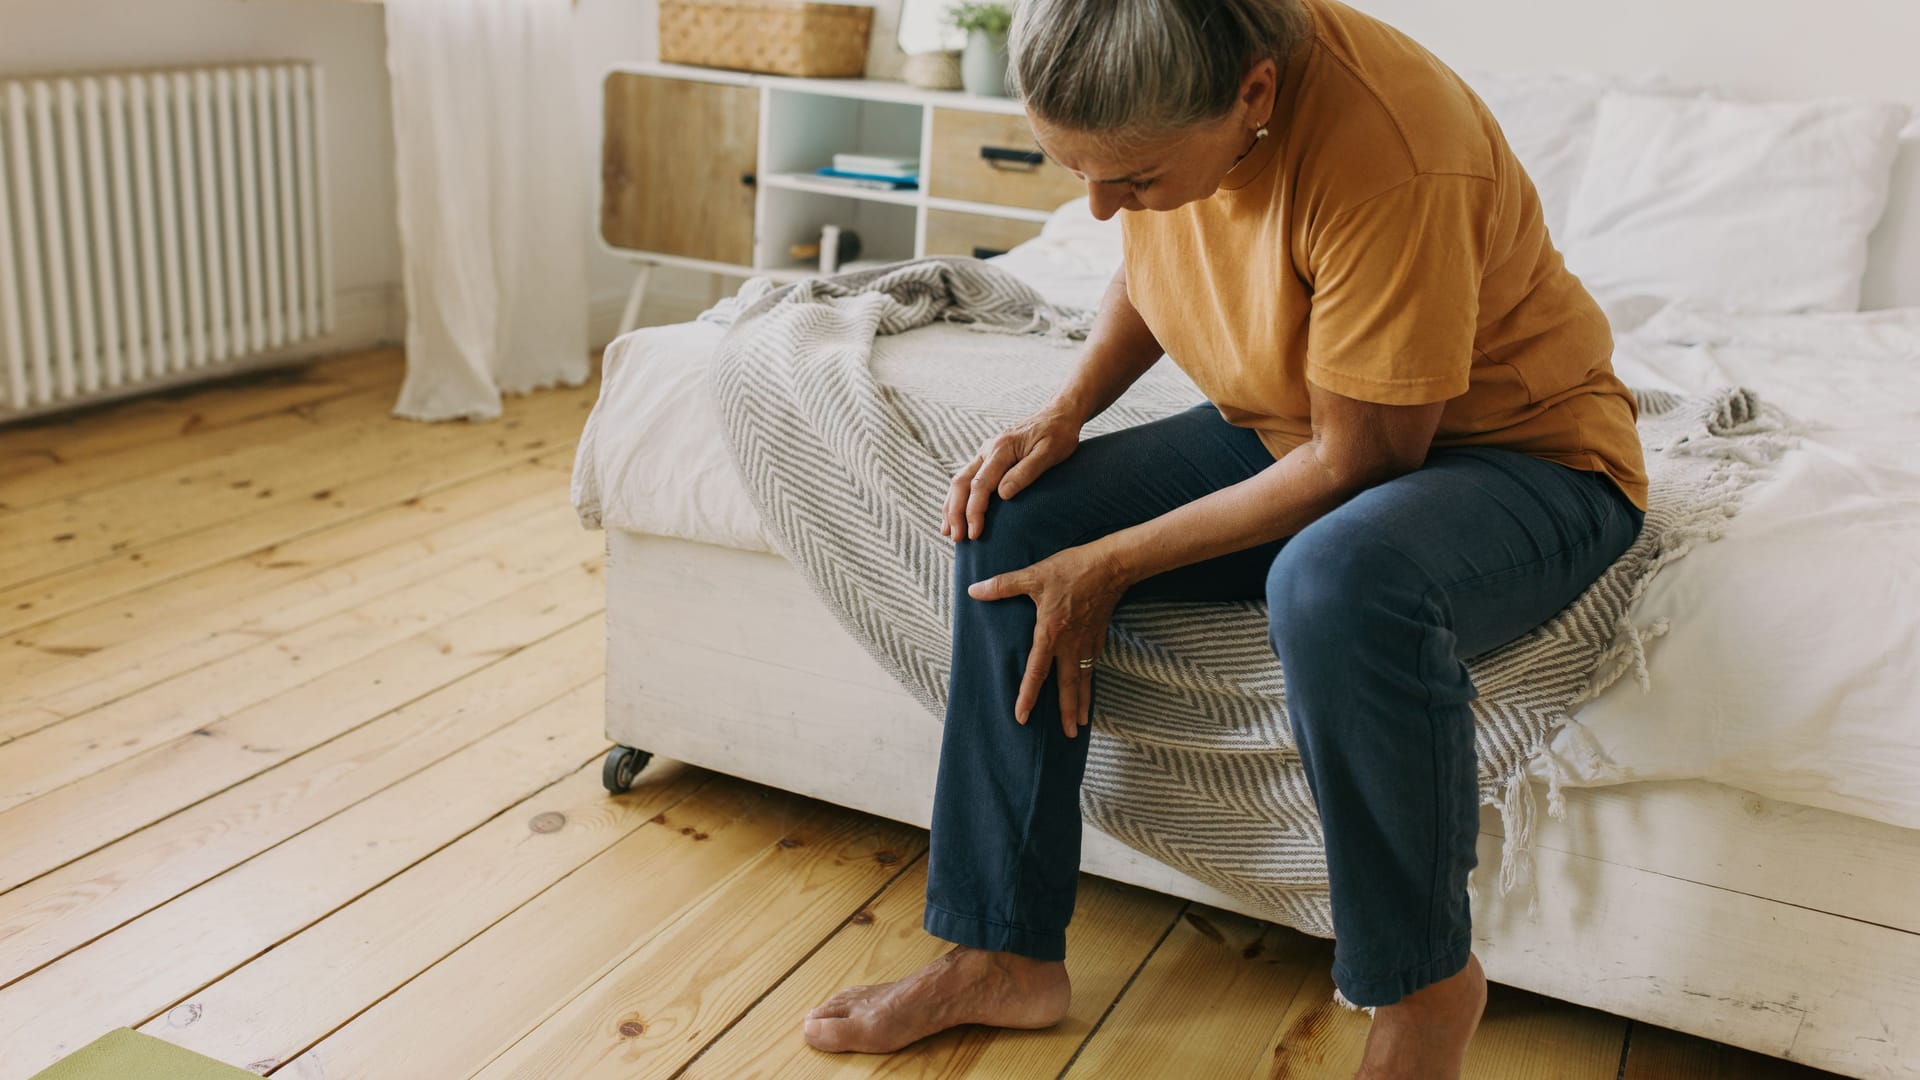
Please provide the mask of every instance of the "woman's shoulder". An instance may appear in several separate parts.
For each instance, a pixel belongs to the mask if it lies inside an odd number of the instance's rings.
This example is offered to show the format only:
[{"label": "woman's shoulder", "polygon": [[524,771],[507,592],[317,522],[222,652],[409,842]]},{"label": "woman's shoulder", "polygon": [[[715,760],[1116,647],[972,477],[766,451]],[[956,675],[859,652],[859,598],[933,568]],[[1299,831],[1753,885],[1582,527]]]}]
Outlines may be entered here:
[{"label": "woman's shoulder", "polygon": [[1386,186],[1420,173],[1478,176],[1492,181],[1497,175],[1495,128],[1490,114],[1461,78],[1417,42],[1391,25],[1332,0],[1308,0],[1315,30],[1292,120],[1295,151],[1309,168],[1302,173],[1303,180],[1318,176],[1351,190],[1368,176]]}]

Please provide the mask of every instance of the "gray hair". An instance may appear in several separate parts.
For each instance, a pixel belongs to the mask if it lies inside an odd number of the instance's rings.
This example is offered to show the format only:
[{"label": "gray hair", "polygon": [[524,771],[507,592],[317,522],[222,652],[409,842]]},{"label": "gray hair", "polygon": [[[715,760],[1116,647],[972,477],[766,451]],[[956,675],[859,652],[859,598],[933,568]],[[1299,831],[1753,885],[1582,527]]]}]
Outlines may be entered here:
[{"label": "gray hair", "polygon": [[1299,0],[1020,0],[1009,34],[1010,76],[1030,112],[1053,125],[1089,132],[1166,132],[1220,117],[1231,109],[1249,65],[1262,57],[1283,61],[1309,33],[1309,19]]}]

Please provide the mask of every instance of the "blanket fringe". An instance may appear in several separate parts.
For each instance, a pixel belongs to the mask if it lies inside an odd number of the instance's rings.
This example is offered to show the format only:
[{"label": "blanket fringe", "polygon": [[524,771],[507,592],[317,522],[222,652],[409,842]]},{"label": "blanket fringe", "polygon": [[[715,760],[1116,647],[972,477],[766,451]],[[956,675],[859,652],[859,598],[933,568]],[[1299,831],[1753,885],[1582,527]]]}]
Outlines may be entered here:
[{"label": "blanket fringe", "polygon": [[[1534,865],[1531,852],[1532,838],[1537,815],[1537,804],[1524,761],[1505,779],[1503,796],[1498,806],[1503,825],[1502,855],[1498,879],[1501,895],[1506,897],[1521,881],[1534,885]],[[1538,888],[1530,888],[1528,912],[1530,917],[1538,915]]]},{"label": "blanket fringe", "polygon": [[1332,996],[1333,1001],[1342,1008],[1352,1011],[1364,1012],[1370,1017],[1374,1015],[1377,1007],[1371,1006],[1359,1006],[1350,1001],[1336,986]]}]

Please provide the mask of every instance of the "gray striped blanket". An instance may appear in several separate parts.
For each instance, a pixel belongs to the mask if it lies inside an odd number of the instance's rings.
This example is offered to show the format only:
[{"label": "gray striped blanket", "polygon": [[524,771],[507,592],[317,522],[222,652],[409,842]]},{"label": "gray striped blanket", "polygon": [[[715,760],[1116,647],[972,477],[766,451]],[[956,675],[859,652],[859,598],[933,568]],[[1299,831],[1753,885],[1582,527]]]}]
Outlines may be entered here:
[{"label": "gray striped blanket", "polygon": [[[776,288],[761,278],[703,318],[730,324],[712,375],[727,438],[751,496],[778,542],[849,632],[934,715],[942,716],[949,661],[953,550],[937,529],[949,477],[988,438],[1041,403],[1063,380],[1091,314],[1056,308],[1003,270],[969,260],[932,259]],[[1267,642],[1264,605],[1156,602],[1127,604],[1116,614],[1099,668],[1101,706],[1093,726],[1082,804],[1090,823],[1146,854],[1251,904],[1272,919],[1322,937],[1332,934],[1322,830],[1286,720],[1283,676]],[[1526,767],[1537,758],[1549,774],[1549,812],[1561,816],[1563,766],[1546,745],[1576,705],[1628,671],[1645,680],[1643,641],[1665,628],[1634,626],[1632,603],[1659,568],[1714,532],[1736,509],[1739,492],[1784,443],[1780,420],[1742,389],[1698,397],[1642,392],[1642,430],[1652,481],[1651,512],[1640,540],[1581,598],[1539,629],[1472,663],[1482,801],[1498,806],[1507,829],[1499,880],[1503,894],[1531,870],[1524,855],[1536,809]],[[1147,377],[1086,431],[1088,435],[1148,421],[1195,403],[1198,392],[1177,375]]]}]

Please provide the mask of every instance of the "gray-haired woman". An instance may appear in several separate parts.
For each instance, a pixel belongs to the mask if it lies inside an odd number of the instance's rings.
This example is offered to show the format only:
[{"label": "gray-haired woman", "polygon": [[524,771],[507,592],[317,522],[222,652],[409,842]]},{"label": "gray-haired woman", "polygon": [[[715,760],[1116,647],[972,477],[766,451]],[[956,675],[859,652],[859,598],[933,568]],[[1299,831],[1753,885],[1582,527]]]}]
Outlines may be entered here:
[{"label": "gray-haired woman", "polygon": [[[1077,801],[1099,656],[1113,609],[1129,598],[1264,599],[1287,686],[1289,720],[1324,826],[1335,930],[1334,982],[1353,1003],[1377,1007],[1361,1076],[1455,1077],[1485,1002],[1485,978],[1472,954],[1466,874],[1476,864],[1477,772],[1467,658],[1521,636],[1574,599],[1632,542],[1643,522],[1647,491],[1631,396],[1612,373],[1607,321],[1548,240],[1537,195],[1485,107],[1450,70],[1398,31],[1331,0],[1025,0],[1011,38],[1014,73],[1039,143],[1085,181],[1096,216],[1122,215],[1125,254],[1075,374],[1048,409],[988,443],[952,483],[944,529],[957,543],[953,673],[932,822],[926,930],[958,947],[902,982],[845,990],[808,1014],[804,1035],[819,1049],[886,1052],[959,1022],[1033,1028],[1058,1023],[1071,1006],[1064,937],[1075,896],[1081,827]],[[1079,442],[1079,430],[1164,354],[1189,374],[1209,402],[1158,422]]]}]

